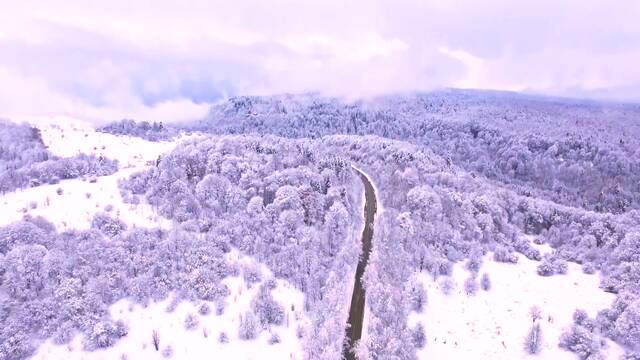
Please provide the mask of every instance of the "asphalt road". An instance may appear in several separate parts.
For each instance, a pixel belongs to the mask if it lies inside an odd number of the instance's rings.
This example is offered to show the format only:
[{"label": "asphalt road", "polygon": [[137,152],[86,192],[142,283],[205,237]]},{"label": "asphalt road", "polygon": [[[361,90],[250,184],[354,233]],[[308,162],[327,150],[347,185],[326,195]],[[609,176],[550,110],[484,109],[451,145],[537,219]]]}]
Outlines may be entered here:
[{"label": "asphalt road", "polygon": [[362,334],[365,303],[365,291],[362,283],[362,279],[369,257],[372,246],[375,214],[377,209],[377,201],[375,192],[373,186],[367,177],[360,170],[353,168],[360,177],[363,183],[365,190],[365,202],[364,213],[365,225],[362,234],[362,254],[359,260],[356,270],[354,287],[346,330],[346,339],[343,351],[343,357],[347,360],[355,360],[355,356],[352,350],[354,344],[361,338]]}]

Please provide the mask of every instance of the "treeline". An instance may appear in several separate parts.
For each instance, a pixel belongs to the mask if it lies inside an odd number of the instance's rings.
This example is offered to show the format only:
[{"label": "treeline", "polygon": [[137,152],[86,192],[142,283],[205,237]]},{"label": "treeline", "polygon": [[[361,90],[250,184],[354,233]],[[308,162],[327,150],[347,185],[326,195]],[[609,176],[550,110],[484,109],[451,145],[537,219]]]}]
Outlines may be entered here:
[{"label": "treeline", "polygon": [[116,135],[123,135],[139,137],[149,141],[163,141],[170,140],[177,136],[179,132],[175,127],[165,125],[161,122],[156,122],[150,123],[146,121],[137,122],[131,119],[121,119],[123,120],[113,122],[101,127],[97,128],[96,131]]}]

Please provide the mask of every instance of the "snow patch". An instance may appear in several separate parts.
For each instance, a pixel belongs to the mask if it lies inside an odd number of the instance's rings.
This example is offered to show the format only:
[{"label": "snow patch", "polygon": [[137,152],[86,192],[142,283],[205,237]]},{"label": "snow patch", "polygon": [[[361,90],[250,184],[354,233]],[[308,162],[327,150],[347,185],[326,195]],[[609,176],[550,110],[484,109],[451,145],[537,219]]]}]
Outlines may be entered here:
[{"label": "snow patch", "polygon": [[109,158],[118,160],[121,168],[146,165],[150,161],[156,160],[158,156],[171,150],[179,142],[185,137],[173,141],[153,142],[139,138],[126,136],[118,136],[106,133],[96,132],[91,124],[76,119],[60,117],[43,118],[31,123],[40,129],[42,138],[49,151],[60,157],[71,157],[81,153],[88,154],[102,155]]},{"label": "snow patch", "polygon": [[35,216],[43,216],[56,225],[59,231],[70,229],[86,229],[90,227],[91,221],[95,213],[102,211],[109,205],[113,208],[110,213],[113,217],[118,218],[129,226],[154,227],[158,226],[168,228],[171,222],[157,214],[153,208],[146,204],[135,205],[123,203],[118,186],[118,181],[128,177],[134,172],[144,170],[160,156],[174,148],[176,144],[187,137],[182,137],[170,142],[152,142],[138,138],[96,132],[89,123],[71,118],[58,116],[22,119],[40,129],[42,138],[49,151],[60,157],[71,157],[81,153],[99,155],[118,160],[120,170],[112,175],[91,179],[74,179],[62,181],[58,184],[28,188],[1,195],[0,225],[5,225],[21,219],[26,213]]},{"label": "snow patch", "polygon": [[[45,217],[49,221],[53,223],[60,232],[69,229],[88,229],[95,214],[99,212],[105,212],[105,208],[110,205],[112,209],[109,213],[112,217],[120,219],[130,227],[157,227],[170,228],[171,221],[159,215],[150,205],[142,203],[136,205],[123,203],[118,186],[118,180],[128,177],[132,173],[141,169],[131,168],[119,171],[112,175],[96,178],[94,182],[87,180],[77,179],[65,180],[59,184],[38,186],[0,195],[0,203],[2,207],[0,219],[0,227],[20,220],[26,214]],[[58,189],[62,190],[60,195]]]},{"label": "snow patch", "polygon": [[[599,290],[599,275],[588,275],[583,273],[579,265],[569,262],[569,274],[546,277],[537,276],[536,269],[538,263],[518,254],[518,264],[497,263],[490,256],[486,256],[476,282],[484,272],[490,276],[491,289],[487,291],[479,290],[475,295],[467,296],[464,290],[464,282],[470,275],[461,264],[455,264],[452,277],[456,285],[450,295],[445,295],[440,288],[440,284],[424,273],[417,274],[428,293],[428,303],[423,314],[411,313],[409,320],[411,327],[419,320],[425,325],[427,344],[418,354],[421,359],[467,358],[472,359],[508,359],[535,358],[524,352],[524,339],[533,323],[529,311],[535,305],[541,310],[542,346],[537,358],[575,360],[577,356],[558,347],[560,334],[573,323],[572,316],[575,309],[585,309],[591,318],[601,309],[608,308],[615,299],[615,295]],[[623,353],[622,347],[608,340],[607,358],[616,359]]]}]

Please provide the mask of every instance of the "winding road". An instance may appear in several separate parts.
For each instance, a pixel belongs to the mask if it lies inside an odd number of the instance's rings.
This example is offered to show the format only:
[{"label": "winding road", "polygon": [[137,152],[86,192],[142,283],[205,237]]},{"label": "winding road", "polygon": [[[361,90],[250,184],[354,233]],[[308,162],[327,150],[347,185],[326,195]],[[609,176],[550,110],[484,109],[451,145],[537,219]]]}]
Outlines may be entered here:
[{"label": "winding road", "polygon": [[362,282],[362,277],[367,264],[372,246],[373,229],[375,216],[377,208],[377,200],[374,188],[369,178],[359,169],[353,167],[354,171],[358,174],[362,181],[365,189],[365,200],[364,213],[365,225],[362,234],[362,255],[359,260],[356,270],[355,281],[346,330],[346,339],[343,351],[343,358],[347,360],[355,360],[355,356],[352,350],[355,343],[360,339],[362,335],[365,301],[365,291]]}]

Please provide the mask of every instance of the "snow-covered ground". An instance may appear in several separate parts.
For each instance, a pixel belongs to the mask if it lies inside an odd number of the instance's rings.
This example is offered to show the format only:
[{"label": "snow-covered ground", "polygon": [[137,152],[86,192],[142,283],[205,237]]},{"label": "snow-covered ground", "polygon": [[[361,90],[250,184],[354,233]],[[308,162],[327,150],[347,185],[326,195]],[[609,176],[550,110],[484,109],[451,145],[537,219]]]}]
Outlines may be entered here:
[{"label": "snow-covered ground", "polygon": [[[97,178],[94,182],[84,179],[63,180],[58,184],[23,189],[0,195],[0,204],[3,208],[0,212],[0,226],[19,220],[26,214],[44,216],[60,230],[71,228],[78,229],[87,229],[95,213],[102,211],[109,205],[113,208],[111,212],[112,216],[119,218],[129,226],[169,226],[169,221],[157,215],[151,207],[145,204],[135,205],[123,204],[118,187],[118,180],[126,178],[134,172],[143,170],[162,154],[171,150],[184,138],[163,142],[152,142],[138,138],[95,132],[91,125],[78,120],[62,117],[28,118],[23,120],[40,129],[43,142],[53,154],[62,157],[71,157],[81,153],[99,155],[118,160],[120,169],[114,174]],[[58,189],[63,190],[59,196]]]},{"label": "snow-covered ground", "polygon": [[[170,225],[170,221],[158,215],[152,207],[142,203],[137,205],[127,204],[122,201],[118,187],[118,180],[127,177],[139,168],[130,168],[119,171],[112,175],[96,178],[94,184],[88,180],[76,179],[66,180],[54,185],[47,185],[15,191],[0,196],[0,203],[2,207],[0,222],[0,227],[19,220],[26,214],[34,216],[43,216],[55,225],[59,231],[70,229],[85,229],[89,228],[94,215],[98,212],[104,212],[106,207],[110,205],[112,209],[109,213],[114,217],[120,219],[129,226],[150,227],[162,226],[166,228]],[[58,189],[62,189],[62,193],[58,196]]]},{"label": "snow-covered ground", "polygon": [[[303,294],[285,281],[277,280],[277,287],[271,291],[273,298],[285,308],[285,320],[283,324],[260,332],[256,339],[249,341],[238,339],[238,328],[241,315],[250,309],[251,301],[258,289],[259,284],[254,284],[249,288],[241,277],[228,277],[223,282],[229,287],[231,294],[227,297],[224,312],[220,315],[216,315],[216,303],[206,302],[212,311],[209,315],[198,314],[198,304],[183,301],[171,312],[167,311],[173,299],[152,303],[145,307],[133,304],[127,300],[122,300],[113,305],[110,309],[113,320],[123,320],[129,329],[128,335],[109,348],[92,351],[84,351],[80,334],[68,345],[55,345],[49,340],[39,347],[33,360],[61,359],[72,360],[151,359],[160,359],[168,357],[162,353],[169,346],[172,350],[172,359],[292,359],[303,359],[301,341],[297,335],[298,327],[307,328],[310,321],[303,311]],[[195,314],[199,320],[199,325],[190,331],[185,328],[185,318],[190,314]],[[254,260],[233,251],[229,256],[239,262],[250,262]],[[154,348],[153,341],[154,330],[159,336],[159,351]],[[268,269],[262,264],[261,269],[263,280],[271,276]],[[279,336],[281,342],[269,345],[269,340],[274,333]],[[219,340],[221,331],[227,335],[229,341],[222,344]]]},{"label": "snow-covered ground", "polygon": [[[469,272],[460,264],[455,265],[452,277],[457,285],[448,296],[440,289],[441,282],[434,282],[431,277],[423,273],[417,275],[428,291],[428,304],[422,314],[412,313],[409,320],[411,326],[420,320],[425,327],[427,344],[418,354],[420,359],[516,359],[531,358],[576,360],[576,355],[560,349],[558,345],[561,332],[572,324],[572,315],[575,309],[585,309],[590,317],[595,317],[597,311],[609,307],[615,298],[613,294],[607,293],[598,288],[599,276],[583,274],[579,265],[569,263],[568,274],[545,277],[538,276],[535,269],[539,263],[519,255],[518,264],[497,263],[491,256],[486,256],[479,274],[487,273],[491,281],[491,290],[485,291],[479,288],[476,294],[468,296],[463,289],[464,282],[469,276]],[[528,356],[524,350],[524,340],[532,325],[530,310],[535,305],[541,310],[542,349],[538,355]],[[624,351],[616,344],[608,340],[607,359],[618,359]]]},{"label": "snow-covered ground", "polygon": [[27,118],[23,120],[40,129],[42,138],[49,151],[58,156],[65,157],[71,157],[82,153],[87,154],[103,155],[109,158],[118,160],[120,168],[124,168],[145,166],[150,161],[155,161],[158,156],[174,148],[183,138],[172,141],[152,142],[140,138],[124,136],[118,136],[106,133],[95,132],[92,124],[68,117],[55,116],[51,117]]}]

